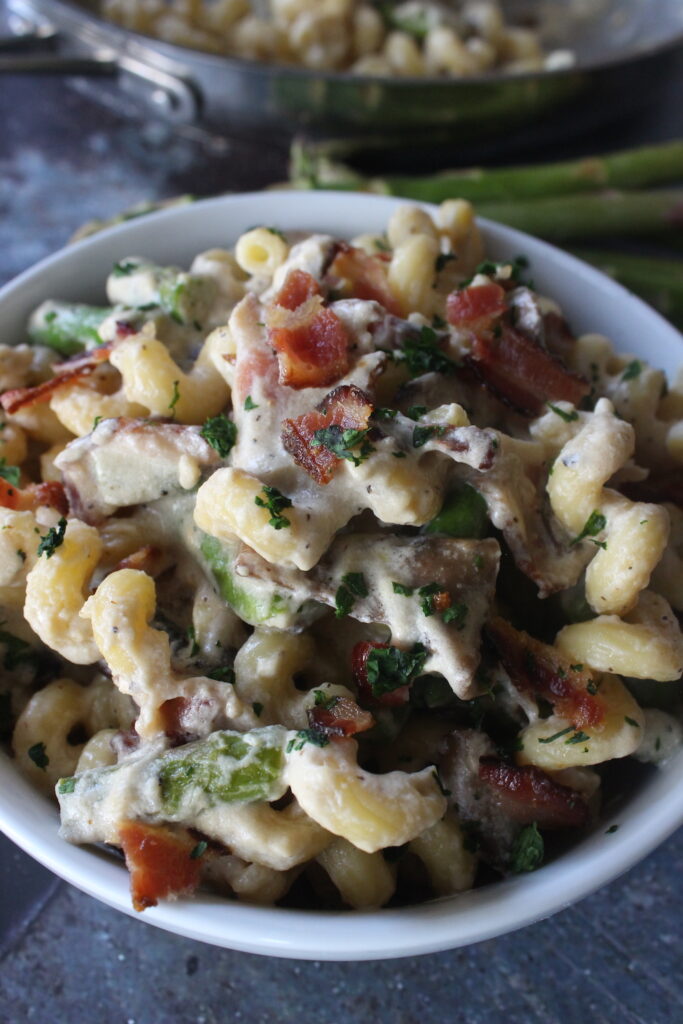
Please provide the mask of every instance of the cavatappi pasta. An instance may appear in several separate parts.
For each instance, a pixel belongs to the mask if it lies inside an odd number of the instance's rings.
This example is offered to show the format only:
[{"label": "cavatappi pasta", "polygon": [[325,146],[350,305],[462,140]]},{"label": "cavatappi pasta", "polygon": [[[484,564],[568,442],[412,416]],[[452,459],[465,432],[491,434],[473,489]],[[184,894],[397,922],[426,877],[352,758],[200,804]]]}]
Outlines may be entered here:
[{"label": "cavatappi pasta", "polygon": [[19,766],[46,794],[56,790],[65,841],[110,844],[124,850],[137,909],[205,885],[242,900],[361,908],[456,893],[474,886],[482,866],[506,874],[540,866],[546,836],[578,837],[598,819],[605,765],[621,757],[661,761],[680,743],[679,684],[683,668],[680,588],[682,467],[678,438],[683,393],[641,360],[618,354],[604,337],[574,337],[555,302],[533,290],[524,259],[490,262],[468,204],[448,202],[432,217],[419,208],[397,208],[384,234],[347,240],[256,226],[229,249],[201,253],[187,272],[133,256],[113,266],[102,307],[47,300],[29,318],[29,344],[1,348],[0,490],[1,726]]},{"label": "cavatappi pasta", "polygon": [[100,9],[104,17],[129,29],[193,49],[265,62],[299,66],[315,71],[347,71],[356,75],[390,77],[469,77],[495,71],[522,73],[571,67],[574,59],[570,50],[544,50],[539,32],[527,26],[508,23],[497,0],[465,0],[457,4],[426,0],[380,2],[357,0],[267,0],[263,3],[252,3],[248,0],[103,0]]}]

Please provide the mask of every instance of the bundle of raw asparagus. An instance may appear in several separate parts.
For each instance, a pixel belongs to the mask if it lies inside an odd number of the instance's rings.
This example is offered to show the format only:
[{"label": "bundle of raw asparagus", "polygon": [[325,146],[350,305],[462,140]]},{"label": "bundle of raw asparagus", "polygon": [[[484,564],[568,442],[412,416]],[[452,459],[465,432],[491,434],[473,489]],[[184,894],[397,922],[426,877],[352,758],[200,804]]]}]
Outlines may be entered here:
[{"label": "bundle of raw asparagus", "polygon": [[[674,254],[683,241],[683,187],[655,187],[683,181],[683,139],[660,144],[577,160],[519,167],[477,168],[448,171],[429,176],[366,178],[344,165],[333,161],[318,147],[297,143],[292,147],[290,180],[294,187],[370,191],[435,203],[455,197],[471,200],[481,215],[560,244],[595,265],[638,294],[683,328],[683,262]],[[636,253],[601,248],[605,240],[638,239]],[[649,239],[675,251],[667,256],[650,254]],[[591,248],[574,248],[577,242],[591,240]]]}]

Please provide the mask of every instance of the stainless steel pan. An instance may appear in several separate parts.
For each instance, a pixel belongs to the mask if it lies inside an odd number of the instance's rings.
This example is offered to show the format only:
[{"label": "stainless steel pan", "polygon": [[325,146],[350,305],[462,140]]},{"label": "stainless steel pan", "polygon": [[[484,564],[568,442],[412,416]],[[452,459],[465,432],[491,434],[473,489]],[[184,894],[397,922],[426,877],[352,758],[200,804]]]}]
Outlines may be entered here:
[{"label": "stainless steel pan", "polygon": [[579,125],[591,126],[617,112],[622,113],[652,98],[666,78],[670,63],[683,43],[683,0],[543,0],[539,3],[508,0],[507,9],[512,13],[533,9],[540,16],[543,33],[550,44],[573,48],[578,64],[569,70],[519,75],[492,74],[471,79],[372,79],[337,73],[326,74],[217,56],[154,40],[103,21],[85,0],[8,0],[15,35],[0,43],[0,70],[15,72],[57,72],[115,77],[120,88],[134,95],[142,107],[176,123],[193,123],[229,134],[279,142],[302,130],[313,137],[342,138],[378,145],[398,142],[414,150],[446,143],[464,147],[488,140],[502,151],[535,132],[557,135]]}]

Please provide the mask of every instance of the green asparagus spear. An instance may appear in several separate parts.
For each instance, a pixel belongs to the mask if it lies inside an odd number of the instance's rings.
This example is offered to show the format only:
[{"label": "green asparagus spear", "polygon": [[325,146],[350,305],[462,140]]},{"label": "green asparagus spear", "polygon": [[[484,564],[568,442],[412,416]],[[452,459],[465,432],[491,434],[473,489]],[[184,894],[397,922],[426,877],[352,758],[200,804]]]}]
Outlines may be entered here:
[{"label": "green asparagus spear", "polygon": [[650,236],[679,231],[683,228],[683,189],[631,192],[606,192],[593,195],[563,196],[533,200],[477,204],[477,214],[553,241],[570,241],[576,239],[603,236]]},{"label": "green asparagus spear", "polygon": [[243,803],[277,800],[286,789],[283,773],[285,758],[284,748],[290,734],[279,725],[245,732],[218,731],[201,740],[159,753],[158,746],[112,766],[93,769],[59,780],[57,787],[64,835],[76,841],[87,841],[104,837],[110,826],[112,810],[124,790],[129,804],[141,818],[150,822],[163,821],[194,822],[202,812],[222,803]]},{"label": "green asparagus spear", "polygon": [[112,312],[111,308],[104,308],[72,303],[53,301],[46,301],[39,306],[30,317],[28,328],[29,336],[34,343],[44,345],[54,349],[62,355],[69,356],[103,343],[97,330],[106,317]]},{"label": "green asparagus spear", "polygon": [[654,257],[642,257],[594,249],[572,250],[574,254],[592,264],[637,294],[652,305],[679,327],[683,329],[683,261]]},{"label": "green asparagus spear", "polygon": [[323,154],[325,149],[294,143],[291,154],[291,180],[301,187],[368,190],[430,202],[440,202],[449,198],[463,198],[477,203],[525,199],[538,199],[543,197],[597,191],[605,188],[634,189],[676,180],[683,177],[683,140],[674,140],[666,143],[563,162],[515,167],[452,170],[429,176],[392,176],[368,180],[343,165],[331,161]]},{"label": "green asparagus spear", "polygon": [[216,283],[209,278],[191,274],[174,267],[162,267],[134,257],[130,257],[116,262],[107,282],[107,294],[111,302],[144,311],[158,309],[179,324],[193,326],[200,330],[216,292]]}]

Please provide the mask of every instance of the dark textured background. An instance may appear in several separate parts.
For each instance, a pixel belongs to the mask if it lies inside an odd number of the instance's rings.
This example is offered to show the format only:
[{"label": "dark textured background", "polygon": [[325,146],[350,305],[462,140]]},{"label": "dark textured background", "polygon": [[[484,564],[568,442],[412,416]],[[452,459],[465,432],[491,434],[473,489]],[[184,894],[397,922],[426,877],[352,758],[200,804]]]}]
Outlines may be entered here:
[{"label": "dark textured background", "polygon": [[[228,1022],[307,1024],[438,1024],[455,1021],[466,1024],[682,1024],[681,983],[683,832],[679,833],[638,867],[600,893],[546,922],[469,949],[397,961],[339,964],[275,960],[221,950],[161,932],[105,907],[57,880],[0,835],[0,1022],[54,1024],[213,1024]],[[188,190],[199,195],[258,187],[286,177],[286,154],[261,144],[258,148],[189,134],[172,136],[163,127],[134,125],[54,79],[0,76],[0,284],[58,247],[84,220],[113,214],[141,200],[171,196]],[[536,153],[537,157],[592,151],[683,134],[683,71],[670,82],[668,100],[652,110],[595,136]]]}]

